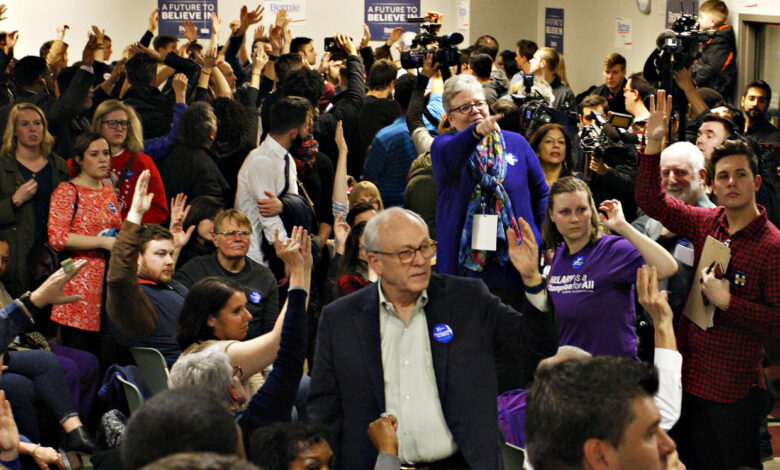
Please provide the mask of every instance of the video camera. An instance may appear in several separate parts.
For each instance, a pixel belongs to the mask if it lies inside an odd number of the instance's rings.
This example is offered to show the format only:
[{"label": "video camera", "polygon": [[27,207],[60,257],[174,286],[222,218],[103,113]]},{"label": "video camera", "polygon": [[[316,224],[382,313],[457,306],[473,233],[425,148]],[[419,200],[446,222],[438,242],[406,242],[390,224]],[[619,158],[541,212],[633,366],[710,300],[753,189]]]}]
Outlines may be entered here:
[{"label": "video camera", "polygon": [[673,72],[690,67],[702,54],[702,44],[715,35],[715,31],[698,30],[698,20],[691,14],[682,14],[673,24],[671,29],[663,30],[656,40],[656,49],[647,59],[643,72],[645,79],[652,83],[660,83]]},{"label": "video camera", "polygon": [[580,133],[581,145],[583,152],[601,160],[611,166],[615,166],[619,162],[629,156],[628,145],[635,145],[638,141],[638,136],[627,131],[632,119],[631,115],[619,113],[611,113],[609,120],[599,111],[592,111],[593,123],[584,127]]},{"label": "video camera", "polygon": [[577,116],[568,114],[562,111],[553,108],[540,92],[532,88],[534,85],[534,75],[528,74],[523,76],[523,82],[524,94],[514,94],[510,95],[514,103],[520,110],[520,133],[528,140],[538,128],[545,124],[552,123],[557,123],[566,127],[571,132],[576,133],[576,128]]},{"label": "video camera", "polygon": [[[437,36],[441,27],[441,23],[431,23],[428,17],[408,17],[406,22],[413,23],[420,23],[420,27],[424,30],[413,39],[411,50],[402,52],[401,57],[401,61],[402,67],[406,69],[422,67],[426,54],[433,54],[433,61],[444,67],[456,65],[460,74],[461,56],[461,51],[455,46],[464,40],[463,36],[459,33],[452,33],[448,35]],[[433,43],[437,44],[438,48],[428,48]]]}]

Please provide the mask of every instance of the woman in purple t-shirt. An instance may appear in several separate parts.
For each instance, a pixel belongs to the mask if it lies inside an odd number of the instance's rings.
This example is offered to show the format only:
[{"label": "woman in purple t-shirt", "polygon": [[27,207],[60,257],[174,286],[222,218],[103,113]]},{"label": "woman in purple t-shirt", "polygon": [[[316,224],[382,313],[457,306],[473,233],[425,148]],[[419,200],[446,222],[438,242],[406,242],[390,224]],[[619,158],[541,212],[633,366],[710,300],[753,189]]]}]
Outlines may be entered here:
[{"label": "woman in purple t-shirt", "polygon": [[[646,263],[657,267],[659,279],[665,279],[676,272],[677,264],[671,255],[662,247],[640,233],[625,221],[620,203],[615,200],[603,202],[597,211],[587,183],[573,177],[565,177],[556,181],[550,189],[546,217],[542,231],[544,242],[549,247],[557,247],[547,281],[546,290],[555,309],[558,320],[559,344],[577,346],[593,354],[636,357],[637,345],[635,326],[636,315],[633,288],[637,269]],[[620,236],[606,234],[605,227]]]}]

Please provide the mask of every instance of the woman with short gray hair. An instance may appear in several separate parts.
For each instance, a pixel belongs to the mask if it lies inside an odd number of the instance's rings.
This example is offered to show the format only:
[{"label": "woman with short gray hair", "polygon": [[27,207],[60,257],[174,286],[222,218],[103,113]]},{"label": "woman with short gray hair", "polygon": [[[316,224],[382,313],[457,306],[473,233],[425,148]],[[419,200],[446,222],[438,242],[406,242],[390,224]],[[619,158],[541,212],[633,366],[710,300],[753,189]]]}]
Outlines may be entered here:
[{"label": "woman with short gray hair", "polygon": [[[436,210],[437,256],[437,272],[481,278],[495,295],[518,310],[522,309],[524,299],[522,278],[509,261],[506,234],[507,229],[512,228],[519,234],[516,218],[522,218],[528,222],[537,238],[545,213],[548,189],[539,161],[524,137],[518,134],[501,130],[498,123],[502,115],[490,116],[483,89],[473,76],[461,74],[452,77],[445,82],[443,100],[447,117],[454,130],[435,139],[431,147],[433,171],[438,190],[438,201]],[[480,226],[491,234],[487,238],[496,240],[496,246],[473,245],[472,239],[478,225],[487,220],[481,215],[494,215],[491,227]],[[499,373],[500,391],[517,388],[521,385],[518,380],[504,380]]]}]

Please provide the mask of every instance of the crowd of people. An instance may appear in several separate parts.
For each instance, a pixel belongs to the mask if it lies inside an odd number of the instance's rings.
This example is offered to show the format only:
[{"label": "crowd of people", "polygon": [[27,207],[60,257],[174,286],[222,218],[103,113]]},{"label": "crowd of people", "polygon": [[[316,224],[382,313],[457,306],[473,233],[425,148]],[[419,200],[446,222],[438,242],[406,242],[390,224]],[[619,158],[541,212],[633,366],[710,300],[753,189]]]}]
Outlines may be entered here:
[{"label": "crowd of people", "polygon": [[[159,10],[150,13],[148,29],[116,59],[108,34],[95,25],[78,61],[69,63],[66,25],[33,56],[14,57],[19,32],[4,33],[0,48],[0,302],[0,465],[13,469],[73,468],[75,457],[89,455],[96,469],[501,469],[504,439],[525,449],[528,469],[758,469],[771,450],[765,419],[775,399],[763,371],[766,340],[780,335],[780,132],[767,117],[772,88],[758,76],[735,98],[737,46],[724,1],[708,0],[699,6],[699,28],[712,32],[697,62],[674,72],[675,91],[669,93],[614,51],[599,59],[605,80],[576,95],[569,85],[563,54],[525,38],[503,52],[491,34],[460,50],[460,65],[441,64],[429,53],[415,69],[403,69],[400,58],[415,36],[397,27],[382,45],[374,48],[368,26],[358,44],[345,33],[334,36],[335,49],[320,56],[311,38],[293,36],[284,10],[265,29],[263,8],[240,8],[225,45],[217,40],[226,20],[211,16],[211,39],[200,43],[195,25],[187,20],[179,27],[185,41],[158,32]],[[135,347],[158,350],[169,371],[168,390],[152,393],[134,361]],[[505,427],[507,397],[527,397],[518,428]],[[129,408],[121,383],[133,382],[147,400],[137,410]],[[442,15],[427,12],[435,28]]]}]

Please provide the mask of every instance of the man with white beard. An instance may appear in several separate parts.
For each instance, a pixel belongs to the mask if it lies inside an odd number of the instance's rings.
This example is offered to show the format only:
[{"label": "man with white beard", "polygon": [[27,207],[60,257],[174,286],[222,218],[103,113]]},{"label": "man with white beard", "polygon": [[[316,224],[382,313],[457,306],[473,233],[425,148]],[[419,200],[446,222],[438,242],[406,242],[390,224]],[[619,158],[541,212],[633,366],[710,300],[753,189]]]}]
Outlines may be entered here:
[{"label": "man with white beard", "polygon": [[[715,206],[709,199],[704,191],[706,178],[705,160],[701,150],[691,143],[679,142],[671,145],[662,152],[660,164],[663,187],[667,194],[689,205],[710,208]],[[659,281],[659,290],[667,290],[674,317],[674,325],[685,304],[694,256],[692,244],[663,227],[661,223],[644,214],[632,223],[635,228],[667,249],[677,260],[678,272],[666,281]]]}]

